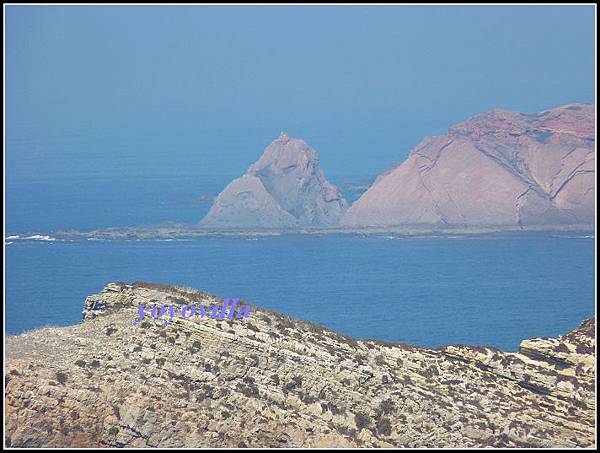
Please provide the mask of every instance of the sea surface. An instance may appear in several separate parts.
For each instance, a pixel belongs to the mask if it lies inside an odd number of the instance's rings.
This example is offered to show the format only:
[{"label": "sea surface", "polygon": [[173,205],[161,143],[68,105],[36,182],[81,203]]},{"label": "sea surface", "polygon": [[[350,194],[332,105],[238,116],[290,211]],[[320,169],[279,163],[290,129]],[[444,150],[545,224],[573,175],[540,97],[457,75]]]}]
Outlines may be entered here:
[{"label": "sea surface", "polygon": [[[11,335],[43,326],[63,326],[80,322],[84,298],[101,290],[108,282],[141,280],[194,287],[226,297],[236,297],[355,336],[434,347],[454,343],[490,345],[514,352],[522,339],[540,336],[555,336],[576,327],[582,320],[594,314],[594,235],[589,233],[521,233],[471,237],[329,236],[286,236],[262,238],[202,238],[190,240],[118,241],[53,241],[52,232],[61,229],[91,230],[110,226],[127,226],[164,222],[197,222],[209,209],[212,198],[232,176],[191,176],[174,180],[168,177],[82,178],[10,182],[7,186],[5,255],[6,263],[5,331]],[[28,236],[27,232],[45,233],[40,237]],[[347,193],[352,200],[358,193]]]}]

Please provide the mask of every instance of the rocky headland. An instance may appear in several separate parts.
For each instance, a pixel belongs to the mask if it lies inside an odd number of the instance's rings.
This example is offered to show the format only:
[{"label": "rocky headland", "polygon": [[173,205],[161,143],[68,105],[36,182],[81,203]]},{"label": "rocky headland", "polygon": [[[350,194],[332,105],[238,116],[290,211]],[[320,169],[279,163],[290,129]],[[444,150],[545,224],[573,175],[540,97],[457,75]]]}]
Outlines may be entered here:
[{"label": "rocky headland", "polygon": [[595,212],[595,106],[586,104],[572,104],[535,114],[524,114],[506,110],[495,110],[480,114],[460,124],[450,127],[447,134],[424,139],[410,154],[406,161],[380,175],[374,183],[347,211],[340,222],[343,227],[386,227],[402,225],[459,226],[477,226],[500,227],[515,225],[523,228],[540,225],[594,224]]},{"label": "rocky headland", "polygon": [[214,302],[217,297],[191,289],[138,282],[133,284],[113,283],[84,301],[84,322],[70,327],[46,328],[6,338],[5,387],[5,442],[12,447],[461,447],[589,447],[595,444],[595,318],[589,319],[569,333],[556,338],[541,338],[523,341],[519,352],[505,352],[494,348],[455,345],[434,349],[350,338],[317,325],[254,306],[249,319],[176,319],[164,328],[161,320],[148,317],[136,328],[131,324],[139,319],[137,305],[197,304]]}]

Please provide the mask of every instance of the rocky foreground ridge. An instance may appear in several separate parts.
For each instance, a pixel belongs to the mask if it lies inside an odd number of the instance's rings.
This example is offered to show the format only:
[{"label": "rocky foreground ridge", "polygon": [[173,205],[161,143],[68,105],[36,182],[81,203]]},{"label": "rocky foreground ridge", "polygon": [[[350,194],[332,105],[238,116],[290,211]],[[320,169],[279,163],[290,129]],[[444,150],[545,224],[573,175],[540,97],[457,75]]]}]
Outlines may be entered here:
[{"label": "rocky foreground ridge", "polygon": [[218,196],[207,215],[201,220],[201,225],[209,227],[242,229],[255,228],[293,228],[307,226],[322,226],[337,225],[348,204],[340,193],[323,175],[318,165],[317,152],[302,140],[289,137],[283,132],[275,141],[268,146],[259,160],[251,166],[243,176],[232,181]]},{"label": "rocky foreground ridge", "polygon": [[17,447],[210,447],[323,447],[528,446],[551,447],[593,446],[595,442],[595,318],[586,320],[575,330],[556,339],[523,340],[519,353],[510,353],[487,347],[451,346],[433,349],[374,341],[358,341],[319,326],[254,306],[248,319],[176,319],[165,328],[162,321],[147,317],[137,329],[131,324],[139,318],[137,304],[207,304],[216,298],[196,290],[138,282],[134,284],[112,283],[85,301],[84,322],[71,327],[42,329],[6,339],[5,389],[6,445]]},{"label": "rocky foreground ridge", "polygon": [[517,225],[523,227],[541,225],[594,224],[595,212],[595,106],[587,104],[571,104],[536,114],[525,114],[500,109],[480,114],[460,124],[450,127],[447,134],[424,139],[411,153],[405,162],[381,174],[375,182],[347,211],[341,220],[341,225],[347,227],[410,225],[469,226],[479,225],[496,226]]}]

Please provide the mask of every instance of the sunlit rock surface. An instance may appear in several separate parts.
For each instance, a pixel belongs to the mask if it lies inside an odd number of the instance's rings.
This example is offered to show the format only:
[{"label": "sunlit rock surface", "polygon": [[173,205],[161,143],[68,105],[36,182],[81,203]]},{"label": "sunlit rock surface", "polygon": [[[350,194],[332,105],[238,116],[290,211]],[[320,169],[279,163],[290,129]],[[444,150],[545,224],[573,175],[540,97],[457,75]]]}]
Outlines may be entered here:
[{"label": "sunlit rock surface", "polygon": [[245,175],[231,182],[218,196],[209,212],[201,222],[204,226],[222,228],[292,228],[296,227],[337,225],[341,216],[345,211],[347,204],[337,189],[325,179],[318,165],[317,153],[302,140],[291,138],[283,132],[275,141],[268,146],[259,160],[249,168]]},{"label": "sunlit rock surface", "polygon": [[595,320],[590,318],[573,331],[556,339],[523,340],[519,353],[510,353],[487,347],[451,346],[435,349],[373,341],[359,341],[316,325],[254,306],[249,319],[178,319],[162,328],[163,319],[146,318],[137,329],[131,323],[139,319],[137,304],[209,304],[215,297],[196,290],[140,282],[135,284],[114,283],[84,301],[84,322],[75,326],[37,330],[6,339],[5,433],[7,446],[38,447],[440,447],[524,446],[529,447],[591,447],[595,441]]},{"label": "sunlit rock surface", "polygon": [[341,222],[345,227],[409,225],[470,226],[541,225],[594,224],[595,174],[595,107],[587,104],[573,104],[531,115],[504,110],[495,110],[478,115],[460,124],[450,127],[446,135],[426,138],[411,153],[405,162],[385,172],[375,182],[347,211]]}]

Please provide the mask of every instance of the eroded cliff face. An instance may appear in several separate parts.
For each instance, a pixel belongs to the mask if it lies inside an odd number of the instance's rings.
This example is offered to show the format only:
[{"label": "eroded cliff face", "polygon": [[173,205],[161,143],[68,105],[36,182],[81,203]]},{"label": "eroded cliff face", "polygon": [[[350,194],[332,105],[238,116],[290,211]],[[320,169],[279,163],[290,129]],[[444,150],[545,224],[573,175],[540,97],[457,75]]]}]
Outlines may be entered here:
[{"label": "eroded cliff face", "polygon": [[415,148],[404,163],[387,171],[351,206],[342,219],[342,226],[353,227],[407,225],[478,226],[593,224],[595,208],[595,107],[587,104],[573,104],[532,115],[528,115],[505,110],[496,110],[478,115],[458,125],[451,127],[446,135],[426,139]]},{"label": "eroded cliff face", "polygon": [[241,229],[248,228],[287,228],[337,225],[348,205],[337,189],[326,180],[318,165],[318,158],[315,150],[311,148],[302,140],[291,138],[283,132],[272,144],[268,146],[259,160],[249,168],[245,175],[231,182],[219,195],[201,224],[208,227]]},{"label": "eroded cliff face", "polygon": [[250,319],[179,319],[162,328],[163,319],[148,318],[136,329],[131,322],[139,320],[137,304],[209,304],[215,297],[189,289],[142,283],[130,285],[117,282],[85,300],[85,322],[72,327],[44,329],[6,338],[6,443],[11,446],[32,447],[126,446],[131,447],[261,447],[268,446],[305,447],[378,446],[428,447],[523,446],[557,447],[594,446],[595,320],[590,318],[575,330],[556,339],[524,340],[519,353],[508,353],[493,348],[458,346],[430,349],[371,341],[358,341],[313,324],[254,306]]}]

